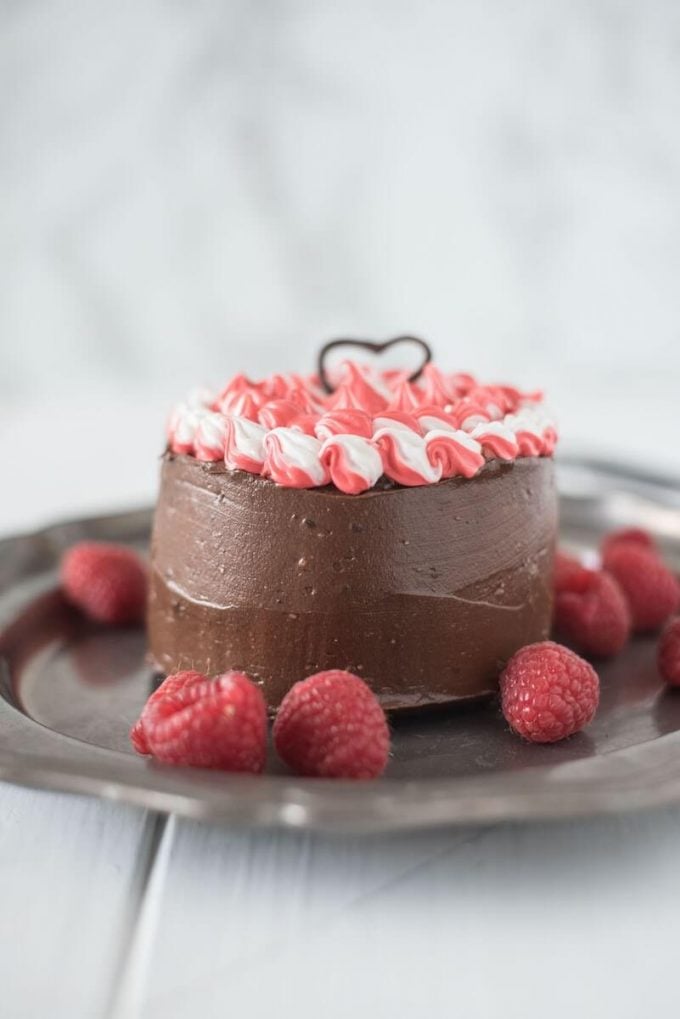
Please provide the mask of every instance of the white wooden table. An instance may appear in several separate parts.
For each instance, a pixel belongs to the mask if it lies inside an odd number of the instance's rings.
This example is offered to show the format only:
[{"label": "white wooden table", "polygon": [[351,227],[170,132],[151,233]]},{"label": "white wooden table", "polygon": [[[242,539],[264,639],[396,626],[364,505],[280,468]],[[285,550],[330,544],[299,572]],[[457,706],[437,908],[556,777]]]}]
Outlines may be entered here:
[{"label": "white wooden table", "polygon": [[[680,810],[550,825],[512,825],[364,839],[239,831],[153,815],[124,805],[0,785],[0,1015],[5,1019],[67,1019],[262,1016],[326,1017],[476,1017],[614,1016],[629,1019],[676,1014],[680,999],[676,963],[680,932]],[[0,476],[16,479],[0,500],[0,532],[28,528],[58,516],[138,503],[150,498],[155,482],[148,469],[156,451],[156,406],[125,412],[129,434],[148,435],[128,457],[120,458],[120,407],[100,402],[94,438],[91,405],[65,407],[50,418],[50,453],[36,470],[35,449],[44,449],[45,418],[24,407],[5,413],[0,423]]]}]

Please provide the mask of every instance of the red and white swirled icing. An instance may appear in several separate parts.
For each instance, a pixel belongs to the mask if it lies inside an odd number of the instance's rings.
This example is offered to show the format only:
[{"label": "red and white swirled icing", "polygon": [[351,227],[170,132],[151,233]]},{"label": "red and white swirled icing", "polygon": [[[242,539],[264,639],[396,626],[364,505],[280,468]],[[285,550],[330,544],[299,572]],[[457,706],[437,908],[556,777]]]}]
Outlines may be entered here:
[{"label": "red and white swirled icing", "polygon": [[230,469],[238,469],[251,473],[260,474],[263,470],[266,456],[264,442],[267,432],[263,426],[246,418],[235,416],[227,417],[227,428],[224,455],[225,464]]},{"label": "red and white swirled icing", "polygon": [[329,472],[331,482],[341,491],[347,494],[358,494],[373,487],[384,473],[384,466],[380,451],[375,442],[363,436],[354,434],[335,434],[328,437],[323,444],[320,451],[320,459]]},{"label": "red and white swirled icing", "polygon": [[300,488],[319,487],[328,483],[330,479],[329,471],[320,458],[321,444],[317,438],[293,427],[276,427],[267,433],[264,439],[265,458],[262,473],[284,487]]},{"label": "red and white swirled icing", "polygon": [[373,372],[356,362],[346,362],[333,394],[324,394],[316,376],[274,375],[258,382],[238,374],[216,395],[205,390],[195,391],[173,410],[168,423],[168,448],[174,453],[206,461],[224,461],[227,468],[261,475],[284,487],[319,487],[331,484],[344,493],[356,495],[373,488],[382,476],[401,486],[424,485],[455,477],[474,478],[488,460],[511,462],[520,457],[551,457],[557,441],[556,427],[545,410],[541,393],[526,393],[507,385],[484,385],[465,373],[446,374],[430,363],[417,382],[410,382],[404,372]]}]

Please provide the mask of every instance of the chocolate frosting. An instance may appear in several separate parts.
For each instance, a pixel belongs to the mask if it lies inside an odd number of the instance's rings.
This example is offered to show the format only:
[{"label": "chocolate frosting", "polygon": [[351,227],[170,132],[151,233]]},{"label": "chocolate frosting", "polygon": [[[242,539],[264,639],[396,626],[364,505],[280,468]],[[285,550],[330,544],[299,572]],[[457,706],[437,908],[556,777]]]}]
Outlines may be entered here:
[{"label": "chocolate frosting", "polygon": [[347,668],[366,679],[387,709],[437,704],[493,692],[503,663],[521,646],[548,636],[551,613],[551,574],[557,519],[552,460],[527,457],[512,464],[490,462],[475,479],[452,479],[416,488],[381,486],[361,495],[344,495],[331,487],[306,490],[285,488],[254,475],[167,453],[163,463],[161,490],[154,522],[149,623],[151,654],[164,673],[193,667],[209,675],[240,668],[262,684],[269,704],[275,706],[294,682],[324,668]]}]

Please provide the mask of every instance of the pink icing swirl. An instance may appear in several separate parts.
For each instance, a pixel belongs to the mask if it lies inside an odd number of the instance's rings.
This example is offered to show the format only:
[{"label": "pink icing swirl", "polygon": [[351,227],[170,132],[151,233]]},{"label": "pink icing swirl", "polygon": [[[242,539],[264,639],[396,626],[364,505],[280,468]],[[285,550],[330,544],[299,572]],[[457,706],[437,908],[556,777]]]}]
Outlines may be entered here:
[{"label": "pink icing swirl", "polygon": [[453,426],[457,429],[462,429],[470,431],[479,424],[490,421],[491,417],[486,407],[480,402],[474,400],[466,396],[459,401],[447,407]]},{"label": "pink icing swirl", "polygon": [[543,437],[530,430],[522,430],[515,433],[518,446],[518,457],[537,457],[543,455],[545,444]]},{"label": "pink icing swirl", "polygon": [[260,474],[264,466],[265,456],[264,439],[268,432],[263,426],[246,418],[231,416],[226,419],[226,435],[224,459],[227,467],[233,470],[241,470],[251,473]]},{"label": "pink icing swirl", "polygon": [[381,452],[384,471],[387,477],[401,485],[412,487],[437,482],[441,477],[441,465],[431,463],[427,454],[426,442],[423,437],[406,428],[381,428],[374,434],[374,439]]},{"label": "pink icing swirl", "polygon": [[443,373],[433,364],[429,362],[423,370],[421,381],[422,400],[425,404],[443,408],[454,400],[458,394],[455,386],[449,385]]},{"label": "pink icing swirl", "polygon": [[288,376],[275,373],[258,384],[265,401],[280,399],[284,399],[288,396],[292,383],[292,379]]},{"label": "pink icing swirl", "polygon": [[474,428],[471,434],[481,445],[483,451],[488,459],[498,459],[506,461],[512,461],[517,458],[519,450],[517,439],[512,431],[499,421],[492,421],[487,423],[483,423]]},{"label": "pink icing swirl", "polygon": [[471,375],[467,373],[455,373],[447,377],[448,386],[452,389],[456,398],[464,396],[472,390],[477,384],[476,379]]},{"label": "pink icing swirl", "polygon": [[370,438],[372,434],[372,424],[370,416],[364,411],[356,409],[336,409],[325,413],[319,418],[315,431],[316,437],[323,441],[335,435],[355,435]]},{"label": "pink icing swirl", "polygon": [[552,425],[547,425],[543,433],[544,445],[542,452],[542,456],[551,456],[553,453],[558,440],[558,434],[556,430]]},{"label": "pink icing swirl", "polygon": [[383,462],[379,451],[373,442],[361,435],[337,434],[328,437],[323,444],[320,453],[321,462],[328,470],[332,483],[342,492],[355,495],[372,488],[383,473]]},{"label": "pink icing swirl", "polygon": [[318,414],[306,413],[298,416],[291,422],[291,426],[299,431],[303,432],[308,435],[312,436],[316,436],[316,428],[318,421]]},{"label": "pink icing swirl", "polygon": [[418,419],[412,414],[404,411],[396,410],[386,410],[373,419],[373,433],[383,428],[404,428],[421,435],[422,430]]},{"label": "pink icing swirl", "polygon": [[257,389],[257,385],[249,379],[244,374],[236,374],[226,385],[220,392],[216,402],[219,408],[224,401],[240,393]]},{"label": "pink icing swirl", "polygon": [[388,410],[411,414],[418,409],[422,401],[422,395],[415,385],[403,378],[396,383],[393,392],[393,396],[388,405]]},{"label": "pink icing swirl", "polygon": [[283,398],[280,398],[269,401],[260,408],[258,416],[259,423],[263,425],[268,431],[278,427],[284,427],[288,426],[297,418],[301,415],[301,407],[290,399]]},{"label": "pink icing swirl", "polygon": [[518,445],[518,455],[522,457],[537,457],[543,455],[545,444],[544,435],[539,423],[532,420],[530,416],[521,413],[517,415],[507,415],[503,423],[513,431]]},{"label": "pink icing swirl", "polygon": [[225,417],[215,411],[202,415],[195,430],[194,445],[194,454],[197,459],[203,461],[215,461],[222,460],[224,456],[227,426]]},{"label": "pink icing swirl", "polygon": [[426,435],[425,444],[428,458],[433,465],[440,468],[442,478],[461,476],[468,478],[473,478],[484,465],[485,461],[480,443],[463,431],[433,430]]},{"label": "pink icing swirl", "polygon": [[292,428],[277,427],[267,433],[264,440],[265,458],[262,473],[277,483],[286,487],[299,488],[317,487],[327,484],[330,476],[327,468],[320,460],[321,443],[314,437]]},{"label": "pink icing swirl", "polygon": [[361,367],[352,362],[345,362],[343,380],[334,393],[329,397],[328,404],[333,409],[355,409],[362,410],[369,414],[376,414],[387,407],[387,401],[377,387],[369,382],[364,371]]},{"label": "pink icing swirl", "polygon": [[185,404],[180,405],[173,410],[168,423],[168,441],[170,449],[175,453],[181,455],[192,454],[194,450],[194,440],[201,412]]},{"label": "pink icing swirl", "polygon": [[457,428],[451,415],[447,411],[440,407],[434,406],[424,406],[416,411],[415,414],[421,430],[425,434],[431,430],[441,430],[456,431]]},{"label": "pink icing swirl", "polygon": [[260,394],[255,390],[250,390],[245,389],[233,392],[221,397],[218,404],[220,412],[226,415],[234,415],[246,418],[252,421],[257,421],[262,401]]}]

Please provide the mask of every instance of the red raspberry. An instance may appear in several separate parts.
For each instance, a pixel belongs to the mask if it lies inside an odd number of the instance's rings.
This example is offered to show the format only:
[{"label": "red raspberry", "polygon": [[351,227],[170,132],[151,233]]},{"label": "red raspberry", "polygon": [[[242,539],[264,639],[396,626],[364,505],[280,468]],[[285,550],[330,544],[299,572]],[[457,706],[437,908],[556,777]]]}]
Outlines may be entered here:
[{"label": "red raspberry", "polygon": [[650,551],[658,551],[654,538],[645,530],[641,528],[623,528],[609,533],[603,540],[601,548],[603,558],[610,549],[623,544],[626,545],[632,544]]},{"label": "red raspberry", "polygon": [[199,682],[205,682],[207,678],[204,674],[194,671],[184,671],[167,677],[149,697],[146,702],[139,718],[130,731],[130,739],[135,750],[142,755],[147,755],[151,753],[145,732],[145,719],[152,713],[157,702],[165,697],[178,695],[183,688]]},{"label": "red raspberry", "polygon": [[660,674],[667,683],[673,686],[680,686],[680,617],[671,620],[666,626],[659,640],[657,661]]},{"label": "red raspberry", "polygon": [[630,611],[625,597],[617,581],[607,573],[581,568],[578,574],[573,574],[570,580],[571,585],[568,589],[556,591],[554,609],[554,628],[582,653],[599,657],[609,657],[619,653],[630,637],[631,625]]},{"label": "red raspberry", "polygon": [[612,574],[619,583],[628,601],[631,613],[633,630],[637,632],[647,632],[659,629],[680,607],[680,584],[655,551],[640,543],[632,542],[618,542],[605,549],[603,556],[603,568]]},{"label": "red raspberry", "polygon": [[330,670],[316,674],[296,683],[286,695],[279,708],[273,730],[277,753],[291,769],[302,775],[339,778],[366,779],[378,777],[386,767],[390,738],[385,715],[376,697],[364,681],[349,672],[338,670]]},{"label": "red raspberry", "polygon": [[580,585],[582,576],[587,570],[578,559],[558,550],[555,555],[553,579],[553,587],[555,592],[572,589],[574,584],[576,584],[577,590]]},{"label": "red raspberry", "polygon": [[85,541],[72,546],[62,558],[60,574],[62,587],[65,597],[86,615],[99,622],[111,624],[137,623],[144,620],[147,591],[147,575],[145,567],[138,555],[129,548],[109,543]]},{"label": "red raspberry", "polygon": [[155,693],[151,695],[130,734],[131,742],[138,753],[148,753],[163,763],[218,769],[234,772],[262,772],[265,764],[267,720],[265,702],[261,691],[244,673],[228,672],[211,680],[197,672],[183,672],[168,677]]},{"label": "red raspberry", "polygon": [[569,649],[550,641],[524,646],[512,657],[500,678],[501,701],[503,713],[510,726],[520,735],[531,742],[548,743],[558,741],[579,731],[593,719],[599,700],[599,679],[592,666]]}]

